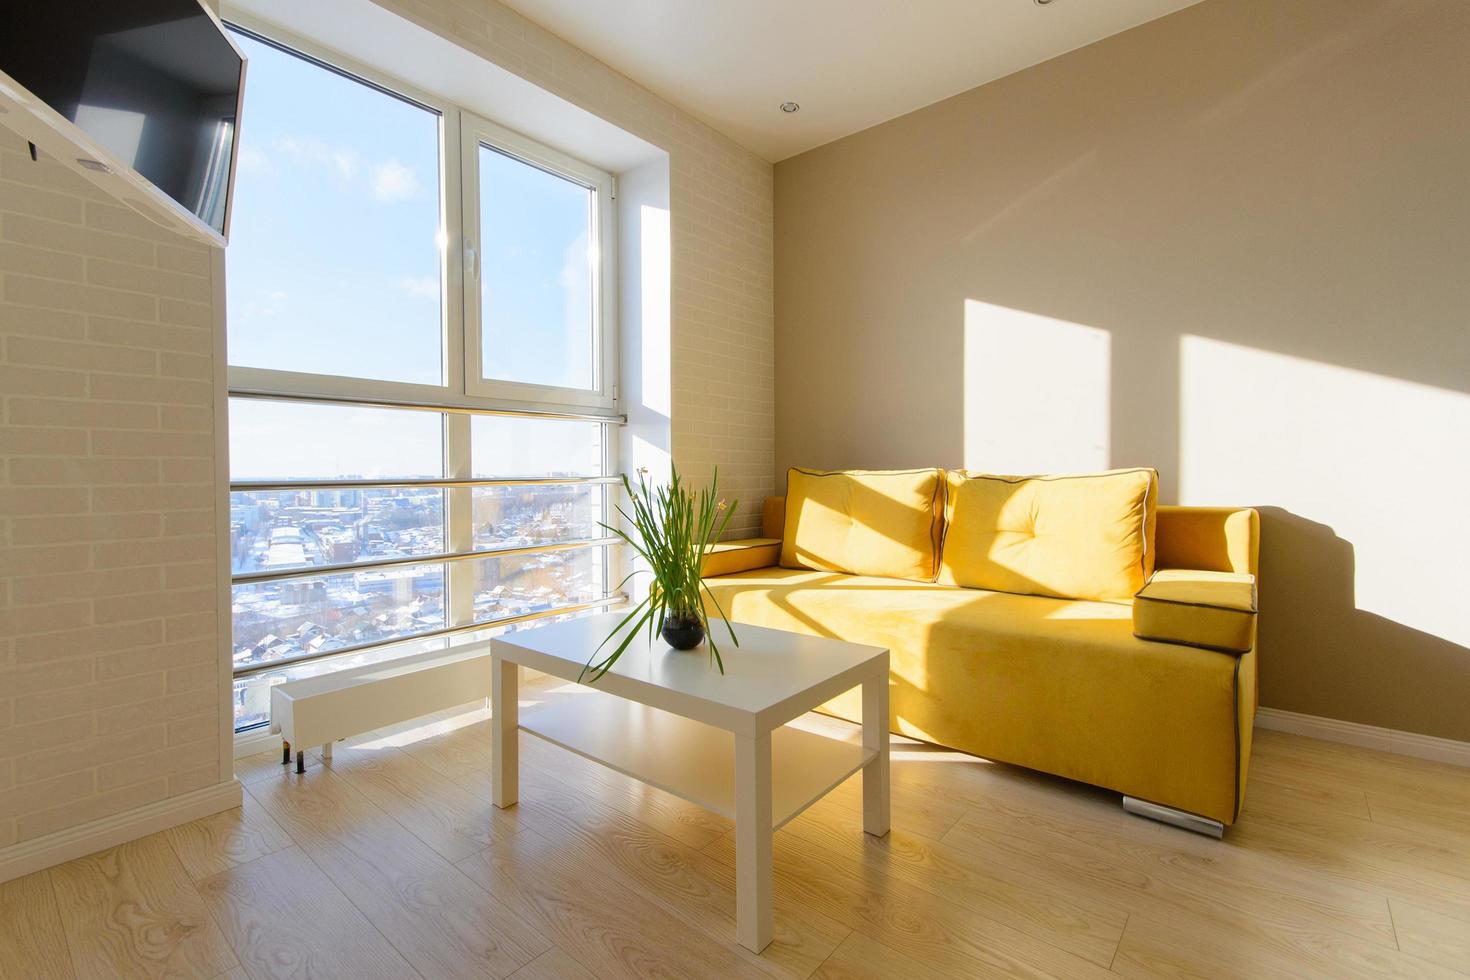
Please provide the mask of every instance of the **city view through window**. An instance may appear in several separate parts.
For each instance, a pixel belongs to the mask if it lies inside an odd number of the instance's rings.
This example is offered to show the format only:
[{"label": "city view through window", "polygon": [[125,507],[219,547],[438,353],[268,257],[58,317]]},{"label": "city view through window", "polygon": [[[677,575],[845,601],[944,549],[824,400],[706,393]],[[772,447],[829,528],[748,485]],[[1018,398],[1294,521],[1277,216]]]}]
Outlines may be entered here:
[{"label": "city view through window", "polygon": [[[459,415],[392,406],[406,385],[448,387],[447,357],[468,360],[462,338],[450,344],[449,320],[465,303],[482,312],[485,361],[509,384],[589,386],[597,354],[587,271],[598,255],[589,240],[594,200],[585,189],[499,153],[473,178],[505,185],[479,189],[481,232],[488,240],[484,286],[467,282],[464,299],[445,294],[443,215],[460,206],[463,187],[445,186],[442,114],[249,35],[239,36],[252,64],[242,126],[231,247],[227,250],[230,364],[282,393],[318,396],[316,377],[372,385],[373,408],[333,400],[230,398],[230,557],[233,582],[233,650],[237,731],[268,723],[271,684],[384,658],[380,644],[455,627],[515,619],[602,599],[609,588],[604,529],[610,485],[585,480],[608,475],[608,422],[509,415]],[[412,485],[451,474],[478,480],[568,481],[447,487]],[[473,551],[510,552],[448,562],[443,556]],[[332,485],[365,481],[395,485],[366,487]]]}]

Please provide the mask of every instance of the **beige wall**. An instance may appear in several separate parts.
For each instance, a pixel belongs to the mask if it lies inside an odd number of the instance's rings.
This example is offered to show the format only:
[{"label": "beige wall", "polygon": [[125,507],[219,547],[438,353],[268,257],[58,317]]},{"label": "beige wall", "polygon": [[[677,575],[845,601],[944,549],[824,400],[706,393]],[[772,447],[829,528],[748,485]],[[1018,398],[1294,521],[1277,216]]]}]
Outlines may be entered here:
[{"label": "beige wall", "polygon": [[776,165],[777,465],[903,467],[934,464],[996,470],[1076,470],[1151,463],[1162,470],[1166,501],[1255,505],[1263,509],[1262,700],[1268,706],[1453,738],[1470,740],[1470,507],[1470,102],[1470,5],[1458,0],[1212,0]]},{"label": "beige wall", "polygon": [[0,403],[0,735],[0,847],[228,780],[220,760],[230,734],[221,730],[220,626],[216,613],[213,333],[213,285],[209,250],[155,226],[48,159],[32,163],[25,142],[0,128]]}]

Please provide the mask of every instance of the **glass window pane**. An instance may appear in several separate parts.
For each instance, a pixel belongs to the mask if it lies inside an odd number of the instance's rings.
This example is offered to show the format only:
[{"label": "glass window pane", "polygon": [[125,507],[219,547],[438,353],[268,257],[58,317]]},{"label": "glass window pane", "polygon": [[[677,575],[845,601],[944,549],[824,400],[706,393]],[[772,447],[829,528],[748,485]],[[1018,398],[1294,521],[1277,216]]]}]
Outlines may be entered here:
[{"label": "glass window pane", "polygon": [[233,586],[233,637],[234,665],[237,669],[287,658],[412,635],[445,626],[443,562],[423,564],[296,578],[264,583]]},{"label": "glass window pane", "polygon": [[604,475],[602,443],[605,423],[580,421],[526,418],[510,416],[475,416],[471,425],[473,473],[476,478],[551,477],[584,477]]},{"label": "glass window pane", "polygon": [[235,35],[250,61],[243,111],[228,263],[229,363],[240,366],[436,385],[443,385],[440,219],[440,118],[437,114],[250,37]]},{"label": "glass window pane", "polygon": [[436,478],[443,477],[443,415],[433,412],[239,398],[231,400],[229,410],[231,479],[236,480],[297,480]]},{"label": "glass window pane", "polygon": [[605,593],[605,548],[586,548],[535,555],[516,555],[472,561],[473,591],[473,621],[477,622],[518,616],[601,598]]},{"label": "glass window pane", "polygon": [[588,188],[481,145],[479,156],[480,200],[482,354],[485,378],[541,385],[590,390],[595,384],[593,305],[593,222],[594,192]]},{"label": "glass window pane", "polygon": [[541,485],[535,486],[476,487],[473,494],[474,546],[476,550],[519,547],[543,543],[603,537],[608,533],[598,525],[603,519],[603,487],[599,485]]},{"label": "glass window pane", "polygon": [[302,489],[298,490],[235,492],[231,493],[231,547],[233,572],[246,572],[341,564],[378,559],[439,554],[444,550],[444,491],[430,488],[356,489]]}]

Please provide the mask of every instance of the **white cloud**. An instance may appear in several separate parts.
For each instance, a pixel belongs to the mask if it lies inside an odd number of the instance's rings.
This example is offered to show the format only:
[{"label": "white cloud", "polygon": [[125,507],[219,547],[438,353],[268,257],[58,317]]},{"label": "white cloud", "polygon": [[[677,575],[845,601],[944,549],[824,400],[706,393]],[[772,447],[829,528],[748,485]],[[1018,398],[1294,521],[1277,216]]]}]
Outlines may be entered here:
[{"label": "white cloud", "polygon": [[242,146],[238,151],[237,165],[240,173],[257,176],[274,176],[275,168],[270,158],[260,151],[250,147]]},{"label": "white cloud", "polygon": [[389,159],[373,168],[371,179],[372,194],[376,200],[387,203],[408,199],[417,196],[420,190],[414,169],[393,159]]},{"label": "white cloud", "polygon": [[425,276],[421,277],[403,277],[393,280],[391,284],[393,288],[414,297],[439,298],[441,289],[439,278],[434,276]]},{"label": "white cloud", "polygon": [[358,170],[357,156],[353,150],[333,146],[317,139],[300,139],[293,137],[283,137],[276,141],[275,147],[279,152],[296,160],[327,168],[344,182],[352,180]]}]

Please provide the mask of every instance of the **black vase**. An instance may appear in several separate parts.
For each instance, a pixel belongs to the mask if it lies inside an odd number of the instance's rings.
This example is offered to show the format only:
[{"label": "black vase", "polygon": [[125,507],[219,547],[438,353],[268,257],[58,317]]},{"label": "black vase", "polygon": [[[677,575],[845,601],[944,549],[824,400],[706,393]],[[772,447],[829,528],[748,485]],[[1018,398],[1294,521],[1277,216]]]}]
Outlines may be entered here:
[{"label": "black vase", "polygon": [[704,640],[704,626],[697,617],[677,618],[671,616],[665,619],[661,634],[664,641],[677,650],[689,650],[698,646]]}]

